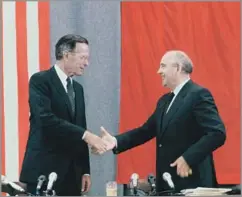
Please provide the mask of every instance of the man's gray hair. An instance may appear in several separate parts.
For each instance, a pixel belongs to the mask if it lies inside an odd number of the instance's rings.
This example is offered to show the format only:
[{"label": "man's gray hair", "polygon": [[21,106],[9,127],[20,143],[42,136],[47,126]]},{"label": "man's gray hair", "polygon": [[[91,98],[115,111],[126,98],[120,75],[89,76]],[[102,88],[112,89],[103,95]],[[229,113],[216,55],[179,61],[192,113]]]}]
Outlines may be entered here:
[{"label": "man's gray hair", "polygon": [[191,60],[188,55],[184,52],[179,50],[173,50],[166,53],[171,53],[172,57],[173,58],[174,58],[175,63],[179,64],[180,66],[181,64],[182,70],[186,73],[191,74],[193,70],[193,64]]},{"label": "man's gray hair", "polygon": [[59,39],[55,46],[55,52],[56,60],[61,60],[63,58],[64,52],[72,52],[76,47],[76,43],[84,43],[88,45],[89,44],[87,39],[79,35],[71,34],[67,34]]}]

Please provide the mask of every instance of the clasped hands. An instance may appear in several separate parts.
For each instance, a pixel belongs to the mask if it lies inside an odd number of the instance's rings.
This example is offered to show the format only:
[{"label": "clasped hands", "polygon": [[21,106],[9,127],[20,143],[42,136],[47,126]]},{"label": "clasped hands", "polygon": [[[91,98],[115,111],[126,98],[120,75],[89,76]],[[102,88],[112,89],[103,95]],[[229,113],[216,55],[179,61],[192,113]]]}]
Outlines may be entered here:
[{"label": "clasped hands", "polygon": [[101,136],[100,137],[90,132],[86,132],[84,140],[88,143],[91,148],[91,152],[94,154],[96,154],[100,155],[108,151],[113,149],[116,145],[116,140],[113,136],[109,134],[107,130],[103,129],[105,128],[103,127],[100,128],[101,132]]}]

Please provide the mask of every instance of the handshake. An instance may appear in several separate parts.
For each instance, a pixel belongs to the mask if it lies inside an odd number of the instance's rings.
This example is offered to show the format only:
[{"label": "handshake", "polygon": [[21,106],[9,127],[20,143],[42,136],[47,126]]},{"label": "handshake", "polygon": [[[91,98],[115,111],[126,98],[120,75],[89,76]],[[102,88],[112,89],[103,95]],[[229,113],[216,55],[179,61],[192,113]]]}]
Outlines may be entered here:
[{"label": "handshake", "polygon": [[91,151],[93,154],[97,154],[100,155],[108,151],[114,149],[112,148],[116,147],[117,143],[116,138],[109,134],[109,132],[103,127],[100,128],[101,132],[101,136],[100,137],[88,131],[85,132],[83,140],[91,147]]}]

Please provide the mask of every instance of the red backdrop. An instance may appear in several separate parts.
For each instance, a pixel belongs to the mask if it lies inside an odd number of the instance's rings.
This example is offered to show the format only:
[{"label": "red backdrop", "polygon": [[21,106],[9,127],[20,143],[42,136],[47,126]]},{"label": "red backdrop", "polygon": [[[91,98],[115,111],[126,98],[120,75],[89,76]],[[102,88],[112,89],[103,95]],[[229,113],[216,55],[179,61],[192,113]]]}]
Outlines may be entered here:
[{"label": "red backdrop", "polygon": [[[173,49],[177,49],[184,50],[191,58],[194,64],[194,72],[191,78],[198,83],[210,89],[214,97],[220,113],[227,129],[227,139],[226,144],[214,153],[215,162],[218,180],[220,184],[233,183],[240,183],[240,67],[240,2],[130,2],[122,2],[121,8],[122,24],[122,57],[121,80],[120,133],[125,132],[127,130],[141,125],[155,109],[156,103],[159,97],[168,90],[162,87],[160,78],[156,73],[158,69],[160,60],[165,51]],[[118,155],[117,181],[120,183],[127,183],[131,174],[136,171],[143,179],[150,173],[155,173],[155,139],[143,145]]]}]

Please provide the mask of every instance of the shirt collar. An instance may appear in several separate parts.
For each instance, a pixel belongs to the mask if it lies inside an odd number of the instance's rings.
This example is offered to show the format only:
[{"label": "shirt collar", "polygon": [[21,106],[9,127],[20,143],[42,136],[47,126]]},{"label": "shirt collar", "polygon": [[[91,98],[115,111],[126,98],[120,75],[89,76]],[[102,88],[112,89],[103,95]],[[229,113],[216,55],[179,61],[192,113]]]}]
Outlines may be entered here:
[{"label": "shirt collar", "polygon": [[[68,77],[64,72],[59,66],[55,64],[54,66],[58,76],[62,82],[66,82],[66,80]],[[70,76],[71,81],[72,83],[72,79]]]},{"label": "shirt collar", "polygon": [[175,96],[179,93],[182,88],[190,79],[190,77],[176,87],[173,92],[175,95]]}]

